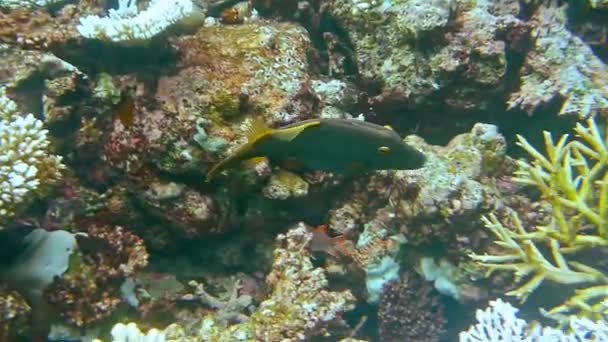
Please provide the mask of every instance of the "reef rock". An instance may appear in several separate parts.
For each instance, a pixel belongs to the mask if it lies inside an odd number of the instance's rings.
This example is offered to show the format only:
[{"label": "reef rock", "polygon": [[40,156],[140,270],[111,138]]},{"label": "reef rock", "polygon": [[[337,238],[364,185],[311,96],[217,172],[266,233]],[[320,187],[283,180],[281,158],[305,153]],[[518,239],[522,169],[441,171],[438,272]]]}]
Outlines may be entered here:
[{"label": "reef rock", "polygon": [[463,110],[486,107],[503,90],[507,67],[506,52],[510,45],[527,32],[524,24],[511,13],[494,14],[491,0],[461,2],[449,0],[374,1],[364,0],[338,0],[332,4],[330,11],[349,34],[355,60],[360,74],[364,79],[376,82],[383,88],[377,100],[388,97],[396,97],[411,104],[430,104],[438,99],[432,96],[441,93],[442,102],[454,108]]}]

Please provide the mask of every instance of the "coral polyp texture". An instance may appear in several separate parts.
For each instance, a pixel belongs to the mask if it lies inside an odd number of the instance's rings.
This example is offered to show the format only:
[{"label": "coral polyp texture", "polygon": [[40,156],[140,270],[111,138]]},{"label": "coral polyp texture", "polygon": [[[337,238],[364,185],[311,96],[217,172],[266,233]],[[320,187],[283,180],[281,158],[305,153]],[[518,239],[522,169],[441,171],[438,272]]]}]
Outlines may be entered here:
[{"label": "coral polyp texture", "polygon": [[[80,19],[80,23],[76,28],[84,38],[93,38],[118,42],[124,42],[146,40],[155,36],[162,32],[170,26],[197,15],[197,9],[191,0],[151,0],[146,9],[140,12],[137,5],[137,0],[118,0],[118,8],[109,10],[107,16],[101,17],[94,15],[88,16]],[[202,23],[202,13],[198,20]]]},{"label": "coral polyp texture", "polygon": [[6,221],[36,196],[45,194],[54,183],[60,178],[63,167],[60,156],[52,154],[47,130],[43,128],[43,123],[31,114],[23,116],[18,114],[16,104],[6,96],[5,88],[0,88],[0,222]]},{"label": "coral polyp texture", "polygon": [[496,242],[505,253],[495,255],[470,255],[489,271],[512,271],[520,285],[507,293],[523,301],[546,280],[565,285],[575,285],[579,287],[568,300],[550,310],[547,314],[559,319],[572,312],[591,317],[597,317],[605,307],[600,304],[608,299],[608,275],[600,268],[593,267],[593,257],[584,262],[574,259],[578,255],[585,253],[600,253],[608,244],[608,140],[592,118],[584,124],[578,123],[574,129],[577,139],[569,141],[566,134],[555,142],[549,132],[544,133],[546,154],[544,155],[533,147],[520,135],[518,144],[532,157],[531,163],[521,159],[514,180],[518,183],[535,187],[540,193],[542,199],[550,204],[552,211],[549,221],[535,227],[524,227],[516,213],[511,213],[501,220],[494,213],[484,219],[486,226],[496,235]]}]

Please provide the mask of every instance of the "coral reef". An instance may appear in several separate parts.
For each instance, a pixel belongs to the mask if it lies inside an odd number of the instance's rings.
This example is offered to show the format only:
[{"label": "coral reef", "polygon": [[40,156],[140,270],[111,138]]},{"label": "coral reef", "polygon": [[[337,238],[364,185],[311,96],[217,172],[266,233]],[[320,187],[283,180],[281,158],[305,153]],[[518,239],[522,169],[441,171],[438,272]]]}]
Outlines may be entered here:
[{"label": "coral reef", "polygon": [[531,33],[535,38],[533,47],[528,53],[524,62],[521,87],[518,92],[512,94],[509,100],[509,107],[520,107],[531,113],[538,107],[546,104],[557,98],[564,99],[558,114],[574,114],[584,118],[595,112],[606,110],[608,106],[608,70],[605,65],[580,38],[573,35],[566,26],[566,7],[540,6],[532,18],[534,28]]},{"label": "coral reef", "polygon": [[10,8],[27,7],[35,7],[48,6],[63,0],[2,0],[0,3],[0,7]]},{"label": "coral reef", "polygon": [[606,200],[608,196],[607,172],[608,154],[608,140],[600,132],[593,119],[589,119],[585,125],[578,123],[575,129],[578,138],[569,142],[566,134],[555,143],[549,131],[544,133],[546,156],[533,147],[520,135],[518,144],[533,158],[531,162],[519,161],[519,169],[514,180],[520,183],[533,186],[539,190],[542,199],[551,205],[551,217],[549,221],[535,227],[524,227],[517,214],[511,213],[501,221],[494,213],[484,219],[486,226],[493,232],[504,252],[496,255],[470,255],[489,271],[509,271],[514,273],[520,284],[517,288],[507,293],[523,301],[546,280],[566,285],[579,284],[584,287],[578,288],[570,299],[549,311],[548,315],[561,319],[566,314],[580,310],[579,314],[597,318],[602,309],[602,301],[608,300],[607,271],[595,267],[587,262],[575,260],[575,255],[608,245],[608,206]]},{"label": "coral reef", "polygon": [[148,264],[148,255],[141,239],[120,227],[105,227],[91,226],[88,230],[88,237],[79,237],[79,247],[80,253],[72,257],[70,268],[61,276],[56,278],[44,291],[46,299],[68,322],[79,327],[87,325],[109,316],[122,301],[120,293],[120,287],[125,279]]},{"label": "coral reef", "polygon": [[149,39],[163,31],[176,23],[190,20],[202,23],[203,15],[195,8],[195,4],[190,0],[181,0],[169,1],[153,0],[149,2],[148,8],[140,12],[138,11],[137,0],[118,0],[118,9],[110,9],[107,17],[101,17],[93,15],[84,17],[80,19],[80,23],[77,27],[78,32],[83,36],[87,38],[93,38],[118,42],[134,42]]},{"label": "coral reef", "polygon": [[438,341],[444,332],[445,319],[443,315],[443,307],[437,294],[433,292],[433,287],[427,283],[417,275],[413,273],[406,273],[401,279],[388,285],[382,295],[378,310],[380,340],[389,342],[394,341]]},{"label": "coral reef", "polygon": [[0,339],[7,341],[17,336],[27,330],[28,322],[31,315],[31,308],[23,297],[14,291],[9,291],[4,288],[0,288]]},{"label": "coral reef", "polygon": [[78,37],[78,33],[75,29],[79,13],[85,11],[87,6],[85,1],[76,5],[67,5],[52,15],[45,9],[24,7],[18,8],[8,12],[0,11],[0,41],[11,44],[15,44],[26,48],[41,49],[48,49],[63,45],[70,41],[72,41]]},{"label": "coral reef", "polygon": [[[367,79],[380,81],[382,85],[382,97],[387,98],[396,96],[412,104],[428,103],[434,93],[442,92],[442,102],[460,109],[484,108],[502,86],[507,68],[505,53],[507,48],[515,41],[515,37],[527,34],[523,23],[512,14],[491,14],[491,1],[479,1],[461,2],[444,0],[430,1],[363,1],[341,0],[334,2],[330,10],[350,34],[354,57],[360,75]],[[513,41],[499,38],[513,35]],[[467,94],[476,93],[475,100]],[[426,50],[423,45],[432,45]],[[454,86],[457,79],[458,87]]]},{"label": "coral reef", "polygon": [[[571,332],[565,333],[561,330],[546,326],[544,327],[538,324],[529,323],[522,319],[517,317],[518,309],[500,299],[490,301],[488,308],[484,310],[477,310],[476,315],[478,323],[470,327],[468,331],[464,331],[460,333],[459,338],[460,342],[505,341],[513,340],[522,341],[543,341],[547,340],[580,342],[585,341],[603,341],[608,339],[608,333],[607,316],[604,316],[602,320],[593,321],[586,318],[581,318],[574,316],[569,320],[569,328]],[[608,303],[604,302],[604,307],[607,307]]]},{"label": "coral reef", "polygon": [[[523,317],[545,314],[572,331],[539,328],[516,317],[515,309],[500,301],[479,314],[480,325],[460,335],[464,341],[504,336],[523,339],[545,336],[576,340],[587,327],[589,336],[599,340],[606,313],[608,261],[605,116],[608,95],[605,1],[431,0],[335,0],[331,1],[145,0],[80,1],[0,0],[0,217],[0,340],[43,339],[37,332],[49,331],[49,340],[90,340],[92,336],[118,341],[336,340],[353,341],[452,340],[486,299],[509,294],[526,301]],[[426,155],[427,165],[417,170],[388,170],[342,175],[254,158],[204,181],[210,167],[235,151],[258,121],[274,128],[316,118],[358,119],[389,127]],[[576,126],[574,140],[545,138],[546,156],[532,140],[518,139],[533,161],[515,161],[509,148],[517,133],[526,135],[542,128],[560,135],[578,116],[597,120]],[[319,150],[333,141],[319,136]],[[365,140],[347,147],[364,150]]]},{"label": "coral reef", "polygon": [[326,327],[333,322],[340,322],[340,314],[353,308],[354,298],[348,290],[337,292],[326,290],[328,283],[323,270],[312,265],[307,247],[310,242],[312,235],[307,227],[299,223],[284,234],[280,234],[277,238],[278,247],[275,251],[272,271],[268,275],[266,280],[271,292],[268,298],[263,301],[247,321],[226,327],[219,326],[213,317],[206,318],[201,329],[202,338],[209,341],[221,341],[237,339],[276,340],[300,340],[310,336],[317,336],[327,333]]}]

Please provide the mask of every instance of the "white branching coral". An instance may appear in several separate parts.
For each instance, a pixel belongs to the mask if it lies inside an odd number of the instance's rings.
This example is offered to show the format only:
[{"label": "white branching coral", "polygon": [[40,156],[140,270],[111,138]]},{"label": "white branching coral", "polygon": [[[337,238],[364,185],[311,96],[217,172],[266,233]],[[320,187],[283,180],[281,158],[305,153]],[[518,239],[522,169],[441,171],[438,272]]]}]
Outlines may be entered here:
[{"label": "white branching coral", "polygon": [[34,196],[43,194],[59,177],[63,167],[60,156],[52,155],[50,151],[50,143],[47,130],[43,128],[43,123],[31,114],[23,116],[16,114],[16,104],[7,97],[4,88],[0,88],[0,223],[12,217],[18,209]]},{"label": "white branching coral", "polygon": [[[468,331],[461,332],[459,338],[460,342],[498,342],[519,341],[523,342],[546,341],[578,342],[589,341],[608,341],[608,322],[604,319],[596,321],[592,321],[586,318],[571,317],[568,326],[570,332],[566,333],[562,330],[550,327],[543,327],[538,324],[531,324],[517,317],[518,309],[500,299],[489,302],[489,307],[484,310],[476,310],[477,323],[471,326]],[[608,309],[608,302],[604,302],[604,307]]]},{"label": "white branching coral", "polygon": [[114,326],[111,331],[112,338],[112,342],[166,342],[165,333],[156,329],[152,329],[145,333],[142,332],[135,323],[130,323],[126,324],[119,323]]},{"label": "white branching coral", "polygon": [[139,13],[136,0],[119,0],[119,5],[117,9],[110,9],[106,17],[92,16],[88,16],[80,19],[80,23],[77,27],[80,34],[86,38],[106,40],[117,42],[126,42],[143,40],[147,40],[160,33],[172,25],[189,19],[198,20],[202,23],[202,15],[191,0],[151,0],[147,8]]}]

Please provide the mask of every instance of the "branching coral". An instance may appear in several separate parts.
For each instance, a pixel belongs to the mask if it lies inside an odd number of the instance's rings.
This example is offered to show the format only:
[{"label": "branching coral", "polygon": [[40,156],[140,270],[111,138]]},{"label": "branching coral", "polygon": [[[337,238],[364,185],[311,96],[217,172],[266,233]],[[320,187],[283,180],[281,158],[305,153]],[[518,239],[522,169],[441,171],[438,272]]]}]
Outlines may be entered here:
[{"label": "branching coral", "polygon": [[119,0],[119,5],[117,9],[110,9],[107,17],[89,16],[85,17],[80,20],[80,24],[77,28],[81,35],[87,38],[94,38],[120,42],[129,41],[146,40],[158,34],[163,31],[168,27],[196,14],[197,10],[191,0],[176,0],[172,1],[156,0],[152,0],[146,10],[139,12],[137,6],[137,0]]},{"label": "branching coral", "polygon": [[[569,300],[549,311],[549,315],[559,319],[566,313],[577,310],[584,316],[597,317],[601,307],[600,301],[608,299],[608,275],[586,263],[572,260],[574,256],[584,252],[592,252],[595,247],[608,245],[608,140],[600,132],[593,119],[589,119],[586,125],[578,124],[575,129],[578,139],[569,141],[567,135],[562,136],[556,143],[549,132],[544,133],[546,156],[542,154],[520,136],[518,144],[533,157],[533,162],[519,161],[519,169],[516,173],[515,181],[536,187],[544,200],[552,206],[552,218],[545,224],[539,225],[533,230],[527,230],[513,212],[507,220],[500,220],[494,215],[485,218],[485,224],[499,239],[495,242],[506,251],[500,255],[471,255],[477,261],[489,271],[504,270],[514,272],[517,281],[526,281],[514,290],[507,293],[524,301],[546,279],[557,283],[589,286],[578,290]],[[505,226],[512,226],[513,231]]]},{"label": "branching coral", "polygon": [[[561,330],[549,327],[543,327],[537,324],[531,324],[517,317],[518,309],[500,299],[489,302],[489,307],[484,310],[477,310],[476,315],[477,323],[471,326],[468,331],[464,331],[460,333],[459,338],[460,342],[483,342],[520,341],[564,341],[571,342],[594,341],[606,341],[608,338],[608,326],[606,323],[606,317],[596,321],[592,321],[586,318],[572,317],[569,323],[570,333],[565,333]],[[608,310],[608,302],[604,302],[604,307]]]},{"label": "branching coral", "polygon": [[16,104],[7,97],[4,88],[0,88],[0,222],[4,221],[11,217],[23,206],[34,197],[45,193],[59,178],[62,170],[61,157],[52,155],[47,130],[43,128],[43,123],[31,114],[24,116],[18,115],[16,111]]}]

